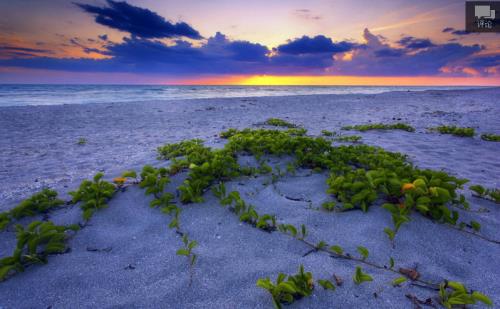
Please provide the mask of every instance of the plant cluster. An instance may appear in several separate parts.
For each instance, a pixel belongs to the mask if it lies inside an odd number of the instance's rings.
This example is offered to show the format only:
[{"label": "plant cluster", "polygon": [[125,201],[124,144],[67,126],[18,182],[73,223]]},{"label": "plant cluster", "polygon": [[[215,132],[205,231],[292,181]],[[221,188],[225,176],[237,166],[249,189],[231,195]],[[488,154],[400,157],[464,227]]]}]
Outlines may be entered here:
[{"label": "plant cluster", "polygon": [[444,307],[449,309],[454,308],[461,305],[465,306],[475,304],[479,301],[491,307],[493,304],[490,298],[483,294],[477,291],[468,291],[465,286],[461,283],[453,281],[444,281],[439,288],[439,299],[441,303]]},{"label": "plant cluster", "polygon": [[14,219],[18,220],[25,217],[29,217],[34,216],[38,214],[45,214],[49,211],[64,204],[64,201],[57,198],[58,193],[56,191],[48,189],[43,189],[43,190],[20,202],[17,206],[6,212],[0,213],[0,230],[5,229],[10,223]]},{"label": "plant cluster", "polygon": [[500,189],[494,189],[484,188],[483,186],[477,185],[473,185],[468,188],[471,190],[479,197],[492,200],[493,201],[497,203],[500,203]]},{"label": "plant cluster", "polygon": [[184,234],[182,238],[183,244],[183,248],[177,250],[176,254],[182,256],[186,256],[189,261],[190,276],[189,285],[190,287],[192,283],[193,272],[193,268],[197,258],[197,256],[192,250],[197,246],[197,242],[194,240],[189,240],[187,234]]},{"label": "plant cluster", "polygon": [[116,188],[113,184],[101,179],[105,175],[102,173],[98,173],[94,176],[93,181],[88,180],[84,180],[77,191],[73,191],[68,193],[72,196],[72,203],[82,202],[80,207],[82,208],[83,212],[83,216],[84,220],[88,221],[97,210],[107,207],[107,201],[112,198],[115,192]]},{"label": "plant cluster", "polygon": [[364,131],[373,130],[403,130],[409,132],[414,132],[415,128],[407,124],[403,123],[386,124],[380,123],[377,123],[373,124],[368,124],[349,126],[345,126],[340,129],[345,130],[354,130],[364,132]]},{"label": "plant cluster", "polygon": [[343,135],[341,136],[340,136],[333,138],[333,141],[338,142],[346,142],[355,143],[359,142],[362,138],[361,136],[355,135]]},{"label": "plant cluster", "polygon": [[87,144],[87,139],[82,137],[80,139],[79,137],[77,144],[82,146],[86,144]]},{"label": "plant cluster", "polygon": [[500,142],[500,135],[492,134],[482,134],[481,137],[482,140],[487,141],[496,142]]},{"label": "plant cluster", "polygon": [[335,131],[323,130],[321,132],[323,136],[329,137],[333,137],[334,136],[338,134]]},{"label": "plant cluster", "polygon": [[[384,230],[392,242],[402,223],[409,221],[411,213],[415,211],[431,219],[454,225],[458,223],[458,212],[451,209],[452,205],[461,205],[466,209],[468,205],[463,196],[457,194],[457,190],[461,189],[466,180],[458,179],[441,171],[423,170],[417,168],[407,161],[406,156],[386,151],[378,147],[364,145],[334,146],[326,138],[306,136],[304,131],[298,132],[298,129],[278,130],[259,129],[255,130],[247,129],[242,130],[230,129],[230,133],[222,134],[229,139],[223,149],[213,150],[202,145],[198,139],[160,147],[160,153],[163,158],[172,159],[177,163],[189,169],[188,177],[183,185],[179,187],[181,203],[202,202],[202,195],[213,183],[226,181],[242,175],[272,172],[271,168],[261,161],[261,169],[241,168],[235,159],[239,153],[247,153],[253,155],[260,161],[264,155],[276,156],[289,155],[295,158],[293,166],[321,171],[326,170],[331,173],[327,181],[329,188],[327,192],[333,195],[340,203],[334,205],[330,204],[324,205],[327,210],[343,210],[360,209],[366,212],[371,204],[381,198],[386,201],[383,207],[390,212],[394,222],[394,228]],[[256,224],[259,220],[253,207],[248,206],[239,214],[245,222]]]},{"label": "plant cluster", "polygon": [[472,137],[476,134],[474,128],[467,127],[447,126],[439,126],[434,128],[430,128],[429,130],[434,131],[436,131],[442,134],[450,134],[461,137]]},{"label": "plant cluster", "polygon": [[270,126],[291,128],[295,128],[298,126],[294,124],[278,118],[269,118],[263,123]]},{"label": "plant cluster", "polygon": [[281,272],[278,276],[275,284],[268,278],[262,279],[258,279],[257,286],[266,290],[271,294],[275,308],[281,309],[283,304],[290,304],[297,300],[311,295],[314,288],[314,282],[312,273],[304,271],[303,265],[300,265],[298,274],[292,275],[287,275]]},{"label": "plant cluster", "polygon": [[67,249],[66,244],[67,236],[66,232],[70,230],[76,231],[80,228],[77,225],[63,226],[54,225],[51,221],[46,222],[34,221],[25,228],[21,225],[16,225],[16,232],[17,244],[12,255],[1,259],[0,262],[0,281],[2,281],[15,272],[22,272],[28,265],[40,263],[43,264],[47,263],[47,256],[51,254],[64,253]]},{"label": "plant cluster", "polygon": [[145,165],[140,175],[142,180],[139,183],[139,187],[145,189],[145,194],[154,196],[154,199],[150,203],[150,207],[155,208],[160,208],[163,213],[168,214],[173,214],[173,218],[169,225],[170,228],[175,228],[179,231],[179,223],[180,208],[173,202],[174,196],[171,192],[165,192],[165,187],[170,181],[168,174],[169,170],[163,167],[157,169],[149,165]]},{"label": "plant cluster", "polygon": [[219,185],[213,187],[212,190],[213,194],[220,200],[220,204],[224,206],[229,206],[229,209],[237,215],[239,216],[239,220],[262,230],[269,232],[276,230],[276,216],[268,214],[259,215],[255,209],[252,205],[248,205],[240,196],[239,192],[233,191],[228,194],[226,193],[226,189],[224,183],[220,183]]}]

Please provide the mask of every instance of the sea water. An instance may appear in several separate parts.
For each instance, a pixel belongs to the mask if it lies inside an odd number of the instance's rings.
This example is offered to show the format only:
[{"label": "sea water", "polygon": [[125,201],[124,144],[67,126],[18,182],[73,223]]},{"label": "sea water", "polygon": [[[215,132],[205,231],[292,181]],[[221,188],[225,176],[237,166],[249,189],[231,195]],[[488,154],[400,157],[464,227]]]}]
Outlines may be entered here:
[{"label": "sea water", "polygon": [[0,84],[0,106],[51,105],[120,102],[137,102],[161,100],[243,97],[301,95],[324,94],[374,94],[392,91],[414,91],[461,89],[479,88],[477,87],[443,87],[437,86],[433,87],[395,86],[175,86],[153,85],[32,85]]}]

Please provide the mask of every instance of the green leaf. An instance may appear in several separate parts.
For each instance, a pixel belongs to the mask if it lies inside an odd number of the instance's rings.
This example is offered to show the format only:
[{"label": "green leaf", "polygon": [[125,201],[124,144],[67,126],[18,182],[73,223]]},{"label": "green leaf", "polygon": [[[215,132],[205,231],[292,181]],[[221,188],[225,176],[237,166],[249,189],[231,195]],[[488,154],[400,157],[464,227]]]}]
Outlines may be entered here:
[{"label": "green leaf", "polygon": [[185,256],[189,256],[190,253],[189,252],[187,249],[182,248],[178,250],[177,250],[176,254],[179,255]]},{"label": "green leaf", "polygon": [[398,286],[403,283],[407,281],[407,278],[405,277],[401,277],[397,278],[392,281],[392,285],[394,286]]},{"label": "green leaf", "polygon": [[131,171],[126,171],[122,173],[122,177],[131,178],[137,178],[137,173],[133,170],[129,170]]},{"label": "green leaf", "polygon": [[302,238],[305,238],[307,234],[306,226],[303,224],[301,226]]},{"label": "green leaf", "polygon": [[368,249],[362,246],[358,246],[357,248],[358,252],[362,255],[363,260],[367,259],[369,255],[369,253]]},{"label": "green leaf", "polygon": [[337,245],[333,245],[335,246],[331,246],[330,249],[332,251],[339,255],[343,255],[343,251],[342,247],[341,247]]},{"label": "green leaf", "polygon": [[390,266],[389,268],[392,269],[394,267],[395,263],[393,258],[391,256],[390,259],[390,264],[389,262]]},{"label": "green leaf", "polygon": [[384,231],[387,235],[391,241],[393,241],[395,237],[395,231],[391,230],[393,229],[388,228],[384,228]]},{"label": "green leaf", "polygon": [[287,224],[287,230],[290,231],[291,234],[294,238],[297,234],[297,230],[294,225],[289,224],[288,226]]},{"label": "green leaf", "polygon": [[489,297],[479,292],[475,291],[471,294],[475,300],[480,301],[489,306],[493,306],[493,303]]},{"label": "green leaf", "polygon": [[15,269],[15,266],[13,265],[8,265],[0,267],[0,281],[6,280],[5,279],[10,272]]},{"label": "green leaf", "polygon": [[476,221],[472,220],[471,222],[470,220],[470,224],[473,229],[477,232],[479,232],[481,227],[481,225]]},{"label": "green leaf", "polygon": [[365,273],[363,273],[361,267],[357,266],[356,269],[355,273],[353,277],[353,281],[358,285],[364,282],[371,281],[373,281],[373,278],[369,275]]},{"label": "green leaf", "polygon": [[195,263],[197,258],[197,257],[196,253],[195,255],[194,253],[191,257],[191,260],[190,263],[192,267]]},{"label": "green leaf", "polygon": [[197,246],[197,242],[193,240],[194,241],[192,241],[188,244],[188,248],[191,250]]},{"label": "green leaf", "polygon": [[327,280],[319,279],[318,282],[325,290],[331,289],[329,290],[335,290],[335,287],[331,281]]},{"label": "green leaf", "polygon": [[325,248],[326,246],[327,248],[327,243],[323,241],[320,241],[316,246],[317,249],[320,250]]},{"label": "green leaf", "polygon": [[264,278],[266,279],[258,279],[256,283],[257,286],[263,288],[267,290],[271,290],[274,287],[272,283],[269,278]]}]

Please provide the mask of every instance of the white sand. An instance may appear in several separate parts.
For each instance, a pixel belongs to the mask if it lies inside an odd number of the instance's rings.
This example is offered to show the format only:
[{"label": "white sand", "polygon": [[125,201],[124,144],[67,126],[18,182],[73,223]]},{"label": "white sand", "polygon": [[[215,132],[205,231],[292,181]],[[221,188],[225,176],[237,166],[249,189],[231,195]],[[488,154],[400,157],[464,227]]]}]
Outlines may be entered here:
[{"label": "white sand", "polygon": [[[387,93],[378,95],[335,95],[194,100],[161,102],[0,108],[0,209],[5,210],[46,185],[63,193],[75,189],[79,182],[102,169],[109,179],[130,168],[138,170],[145,164],[157,164],[155,148],[162,144],[195,137],[205,139],[212,147],[224,144],[216,135],[228,127],[245,128],[271,117],[282,118],[304,126],[312,134],[318,134],[322,129],[339,130],[340,126],[373,122],[406,122],[418,128],[416,133],[397,131],[360,133],[365,143],[408,154],[413,162],[423,168],[442,169],[452,174],[489,187],[498,187],[500,171],[500,144],[474,139],[427,133],[425,128],[443,124],[475,127],[479,133],[500,133],[500,89]],[[389,283],[396,275],[364,267],[374,278],[373,282],[357,286],[351,280],[356,264],[349,261],[335,260],[320,252],[301,257],[309,249],[302,244],[279,233],[268,234],[241,223],[209,193],[205,203],[184,206],[180,224],[200,245],[195,250],[199,256],[192,287],[188,288],[188,273],[185,259],[174,254],[180,246],[180,237],[166,227],[170,219],[148,206],[149,200],[139,188],[131,188],[113,198],[109,208],[98,212],[91,221],[91,225],[78,233],[70,242],[71,253],[50,257],[47,265],[32,267],[0,284],[0,308],[54,307],[59,308],[93,307],[236,308],[268,308],[272,306],[269,294],[255,286],[256,279],[269,276],[274,280],[278,272],[295,273],[300,263],[317,278],[326,278],[335,272],[345,280],[344,285],[332,293],[317,287],[312,297],[302,299],[291,307],[304,308],[412,308],[405,294],[412,293],[422,298],[433,296],[435,292],[412,286],[393,288]],[[275,187],[262,185],[269,177],[233,182],[227,185],[242,192],[243,197],[261,212],[277,214],[279,221],[298,225],[307,224],[312,241],[324,240],[331,244],[338,244],[354,255],[358,244],[369,248],[371,260],[385,265],[393,255],[397,266],[417,268],[427,280],[439,281],[445,278],[462,282],[489,295],[496,305],[500,304],[499,266],[500,246],[471,237],[416,215],[398,233],[396,249],[392,249],[382,228],[392,225],[390,215],[375,205],[366,214],[356,211],[332,214],[308,209],[308,202],[294,202],[282,196],[303,197],[317,207],[326,199],[326,174],[315,174],[308,177],[289,177],[278,182]],[[482,224],[482,234],[498,239],[500,207],[488,201],[469,198],[473,208],[486,207],[489,213],[461,213],[461,218],[474,218]],[[81,221],[78,206],[52,214],[51,219],[59,224]],[[0,258],[9,255],[14,245],[14,232],[0,232]],[[88,252],[87,246],[101,248],[112,247],[111,252]],[[172,192],[182,179],[181,174],[169,187]],[[82,146],[76,144],[81,136],[89,142]],[[130,263],[135,269],[125,269]]]}]

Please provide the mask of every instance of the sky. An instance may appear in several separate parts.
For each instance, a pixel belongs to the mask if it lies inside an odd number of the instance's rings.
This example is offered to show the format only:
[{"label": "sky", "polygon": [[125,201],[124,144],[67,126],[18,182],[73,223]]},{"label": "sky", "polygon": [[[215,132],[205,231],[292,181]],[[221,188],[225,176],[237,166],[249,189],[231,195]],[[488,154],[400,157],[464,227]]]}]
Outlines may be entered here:
[{"label": "sky", "polygon": [[338,0],[259,0],[245,1],[229,0],[179,1],[129,0],[125,2],[108,0],[21,0],[0,2],[0,83],[72,83],[95,84],[206,84],[271,85],[500,85],[500,33],[468,33],[464,31],[465,1],[457,0],[357,0],[342,1]]}]

